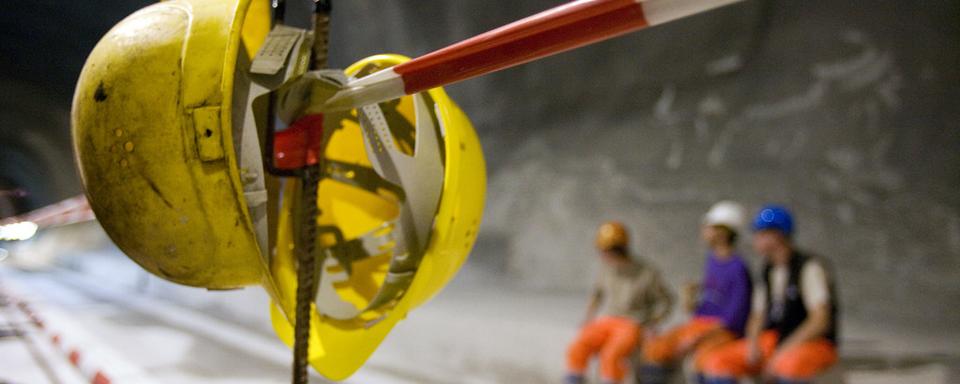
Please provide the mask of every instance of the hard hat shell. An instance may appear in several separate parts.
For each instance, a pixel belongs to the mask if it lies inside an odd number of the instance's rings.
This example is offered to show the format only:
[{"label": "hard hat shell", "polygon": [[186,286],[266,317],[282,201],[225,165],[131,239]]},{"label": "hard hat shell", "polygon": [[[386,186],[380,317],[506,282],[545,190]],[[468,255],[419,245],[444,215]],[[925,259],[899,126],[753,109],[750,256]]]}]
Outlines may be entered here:
[{"label": "hard hat shell", "polygon": [[[249,62],[270,29],[268,2],[248,0],[175,0],[149,6],[123,20],[105,36],[90,55],[78,81],[72,114],[72,130],[77,160],[90,204],[107,233],[127,255],[151,273],[181,284],[223,290],[261,282],[277,304],[272,306],[273,324],[281,340],[291,343],[296,295],[296,262],[293,251],[291,210],[296,198],[284,198],[277,224],[276,255],[268,258],[262,241],[258,241],[244,184],[249,174],[239,166],[237,143],[240,139],[237,106],[244,105],[237,80],[239,61]],[[399,319],[437,293],[458,271],[477,237],[483,205],[486,178],[481,146],[469,120],[439,87],[396,102],[396,112],[410,124],[419,126],[418,119],[433,120],[440,147],[442,186],[426,245],[414,274],[392,301],[352,317],[332,316],[319,300],[311,333],[310,363],[322,374],[333,379],[344,379],[359,368]],[[321,180],[318,190],[319,226],[336,228],[339,235],[348,240],[392,229],[387,223],[401,212],[401,191],[364,190],[330,177]],[[331,277],[347,268],[330,262],[322,267],[326,284],[342,302],[363,307],[388,283],[392,255],[388,252],[351,263],[349,278],[335,281]],[[354,110],[354,120],[341,119],[342,128],[325,137],[324,158],[338,160],[344,179],[372,166]],[[358,62],[345,71],[351,75],[372,67],[385,68],[409,60],[398,55],[379,55]],[[283,196],[293,197],[299,189],[294,179],[283,185]],[[401,151],[414,152],[414,142],[394,140]],[[324,127],[332,127],[327,121],[344,116],[325,115]],[[322,235],[319,243],[329,245],[337,242]],[[419,106],[428,105],[427,110],[413,108],[415,96]]]},{"label": "hard hat shell", "polygon": [[[329,258],[324,266],[320,292],[312,323],[309,361],[316,370],[329,379],[338,380],[348,377],[364,363],[393,327],[411,310],[421,305],[442,289],[463,264],[476,238],[482,213],[486,179],[484,161],[479,141],[469,120],[440,87],[418,95],[430,106],[425,110],[415,110],[412,96],[404,97],[392,106],[409,125],[427,117],[437,122],[442,138],[440,144],[443,155],[442,192],[425,252],[409,286],[398,300],[385,308],[343,316],[330,309],[323,296],[335,296],[338,305],[354,308],[366,307],[384,286],[392,256],[389,251],[353,262],[350,274],[344,272],[345,266]],[[371,233],[391,230],[383,224],[398,215],[399,201],[389,193],[363,190],[326,177],[318,188],[319,225],[336,227],[347,241]],[[273,326],[278,336],[289,345],[293,343],[297,280],[292,227],[291,200],[285,199],[280,216],[277,251],[271,266],[280,293],[278,302],[271,308]],[[369,153],[365,150],[362,130],[357,123],[357,111],[352,111],[346,116],[327,115],[324,122],[327,138],[324,147],[324,160],[370,167]],[[378,55],[361,60],[345,70],[348,75],[391,67],[410,59],[397,55]],[[418,151],[402,139],[392,142],[403,151]],[[298,190],[297,183],[288,183],[283,194],[293,194]],[[331,239],[321,238],[321,243],[331,245]]]},{"label": "hard hat shell", "polygon": [[724,226],[735,232],[741,232],[745,226],[746,220],[746,215],[744,207],[740,204],[732,201],[720,201],[713,205],[703,218],[703,224],[710,226]]},{"label": "hard hat shell", "polygon": [[237,0],[176,0],[158,3],[135,12],[112,28],[98,43],[83,66],[74,95],[71,122],[76,159],[90,204],[101,225],[123,252],[148,271],[173,282],[212,289],[225,289],[268,282],[267,262],[257,242],[241,182],[235,146],[236,129],[233,115],[235,66],[240,55],[253,55],[270,28],[269,6],[265,1]]},{"label": "hard hat shell", "polygon": [[623,248],[627,246],[629,237],[626,228],[622,223],[615,221],[610,221],[602,224],[598,229],[595,242],[597,248],[601,250],[609,250],[615,248]]},{"label": "hard hat shell", "polygon": [[794,224],[792,215],[788,209],[782,206],[776,205],[765,205],[758,213],[753,223],[753,229],[756,231],[772,229],[778,230],[788,237],[793,234]]}]

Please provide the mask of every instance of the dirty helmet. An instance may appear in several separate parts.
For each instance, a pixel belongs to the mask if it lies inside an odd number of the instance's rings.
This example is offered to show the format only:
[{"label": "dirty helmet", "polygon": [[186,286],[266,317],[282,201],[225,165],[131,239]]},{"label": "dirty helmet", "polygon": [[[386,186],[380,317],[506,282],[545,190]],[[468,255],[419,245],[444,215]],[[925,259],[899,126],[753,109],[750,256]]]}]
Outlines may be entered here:
[{"label": "dirty helmet", "polygon": [[242,148],[253,142],[248,135],[255,133],[235,105],[244,105],[248,88],[237,85],[238,66],[250,61],[270,30],[270,10],[267,1],[237,0],[180,0],[157,3],[135,12],[114,26],[96,45],[82,69],[74,96],[71,121],[75,157],[90,205],[103,229],[124,253],[149,272],[178,284],[213,289],[229,289],[255,284],[271,285],[265,219],[267,195],[262,168],[255,163],[244,161]]},{"label": "dirty helmet", "polygon": [[[273,324],[280,338],[291,343],[296,296],[297,270],[293,237],[294,196],[299,180],[277,181],[266,174],[262,160],[263,131],[254,111],[257,97],[306,70],[297,66],[298,48],[294,47],[286,70],[274,81],[256,83],[249,71],[270,30],[270,12],[267,1],[175,0],[152,5],[119,22],[98,44],[84,65],[75,94],[71,121],[75,152],[89,203],[106,232],[127,255],[152,274],[183,285],[226,290],[260,283],[273,298]],[[323,116],[322,177],[317,188],[319,242],[326,255],[311,333],[310,363],[327,378],[343,379],[358,369],[398,321],[435,294],[456,274],[472,246],[479,226],[485,188],[485,171],[481,148],[471,123],[440,88],[380,104]],[[365,59],[347,69],[347,75],[358,76],[407,61],[402,56],[382,55]]]}]

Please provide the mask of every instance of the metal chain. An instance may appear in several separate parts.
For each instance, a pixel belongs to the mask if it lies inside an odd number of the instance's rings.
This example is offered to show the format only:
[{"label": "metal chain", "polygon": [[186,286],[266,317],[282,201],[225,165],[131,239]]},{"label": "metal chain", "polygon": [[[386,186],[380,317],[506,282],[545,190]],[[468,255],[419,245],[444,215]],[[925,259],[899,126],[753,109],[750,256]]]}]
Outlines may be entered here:
[{"label": "metal chain", "polygon": [[330,16],[331,4],[331,0],[319,0],[315,2],[316,11],[314,17],[314,29],[313,60],[312,67],[315,69],[327,68]]},{"label": "metal chain", "polygon": [[[294,340],[293,353],[293,384],[309,384],[308,368],[311,321],[313,309],[312,305],[316,297],[320,274],[319,268],[323,265],[323,253],[321,248],[317,246],[317,219],[319,211],[317,207],[317,198],[318,186],[322,176],[322,155],[317,164],[304,168],[301,177],[301,186],[300,205],[296,211],[299,215],[297,222],[300,227],[296,244],[298,263]],[[312,51],[312,69],[321,69],[326,67],[327,60],[330,4],[329,0],[315,1],[314,30],[314,43]]]},{"label": "metal chain", "polygon": [[308,368],[308,359],[311,316],[313,311],[312,304],[316,296],[318,281],[318,268],[321,264],[317,244],[317,191],[321,176],[320,167],[315,165],[304,169],[301,181],[300,196],[301,205],[298,210],[299,214],[298,221],[300,225],[296,247],[298,259],[294,341],[293,384],[305,384],[309,383]]}]

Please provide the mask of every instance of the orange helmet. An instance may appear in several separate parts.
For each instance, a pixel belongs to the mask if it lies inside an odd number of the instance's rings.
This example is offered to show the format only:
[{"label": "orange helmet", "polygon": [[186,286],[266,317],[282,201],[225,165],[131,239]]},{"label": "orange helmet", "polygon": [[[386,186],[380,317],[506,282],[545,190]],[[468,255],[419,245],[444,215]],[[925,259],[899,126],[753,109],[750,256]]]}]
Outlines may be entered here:
[{"label": "orange helmet", "polygon": [[615,221],[611,221],[603,224],[599,227],[596,238],[596,244],[597,248],[604,251],[616,248],[625,248],[628,243],[628,236],[626,228],[622,223]]}]

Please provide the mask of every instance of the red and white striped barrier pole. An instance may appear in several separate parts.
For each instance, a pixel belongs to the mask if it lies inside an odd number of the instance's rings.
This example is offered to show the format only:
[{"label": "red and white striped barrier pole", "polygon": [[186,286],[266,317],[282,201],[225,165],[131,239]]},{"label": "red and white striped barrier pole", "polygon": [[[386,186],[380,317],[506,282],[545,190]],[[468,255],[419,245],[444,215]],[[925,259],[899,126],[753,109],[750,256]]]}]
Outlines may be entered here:
[{"label": "red and white striped barrier pole", "polygon": [[53,204],[48,205],[29,212],[25,214],[0,220],[0,226],[20,222],[32,222],[36,224],[41,228],[52,227],[86,221],[94,220],[95,218],[89,203],[84,195],[78,195]]},{"label": "red and white striped barrier pole", "polygon": [[53,329],[24,301],[12,300],[20,310],[30,321],[45,337],[53,347],[65,357],[80,373],[85,378],[92,384],[109,384],[114,383],[103,369],[82,349],[80,344],[73,341],[65,334]]},{"label": "red and white striped barrier pole", "polygon": [[85,196],[79,195],[35,210],[25,214],[0,220],[0,240],[11,241],[30,239],[39,229],[48,228],[95,220],[95,216]]},{"label": "red and white striped barrier pole", "polygon": [[735,0],[578,0],[545,11],[427,54],[407,62],[350,82],[343,90],[331,97],[321,109],[326,110],[347,109],[400,97],[511,67],[649,27],[665,23],[739,1]]},{"label": "red and white striped barrier pole", "polygon": [[110,384],[127,383],[148,384],[153,382],[139,367],[131,364],[115,352],[101,345],[93,338],[74,326],[71,320],[57,316],[48,311],[38,311],[30,303],[0,286],[0,300],[13,304],[35,329],[36,333],[31,338],[37,343],[46,342],[55,357],[57,354],[74,367],[81,378],[91,384]]}]

